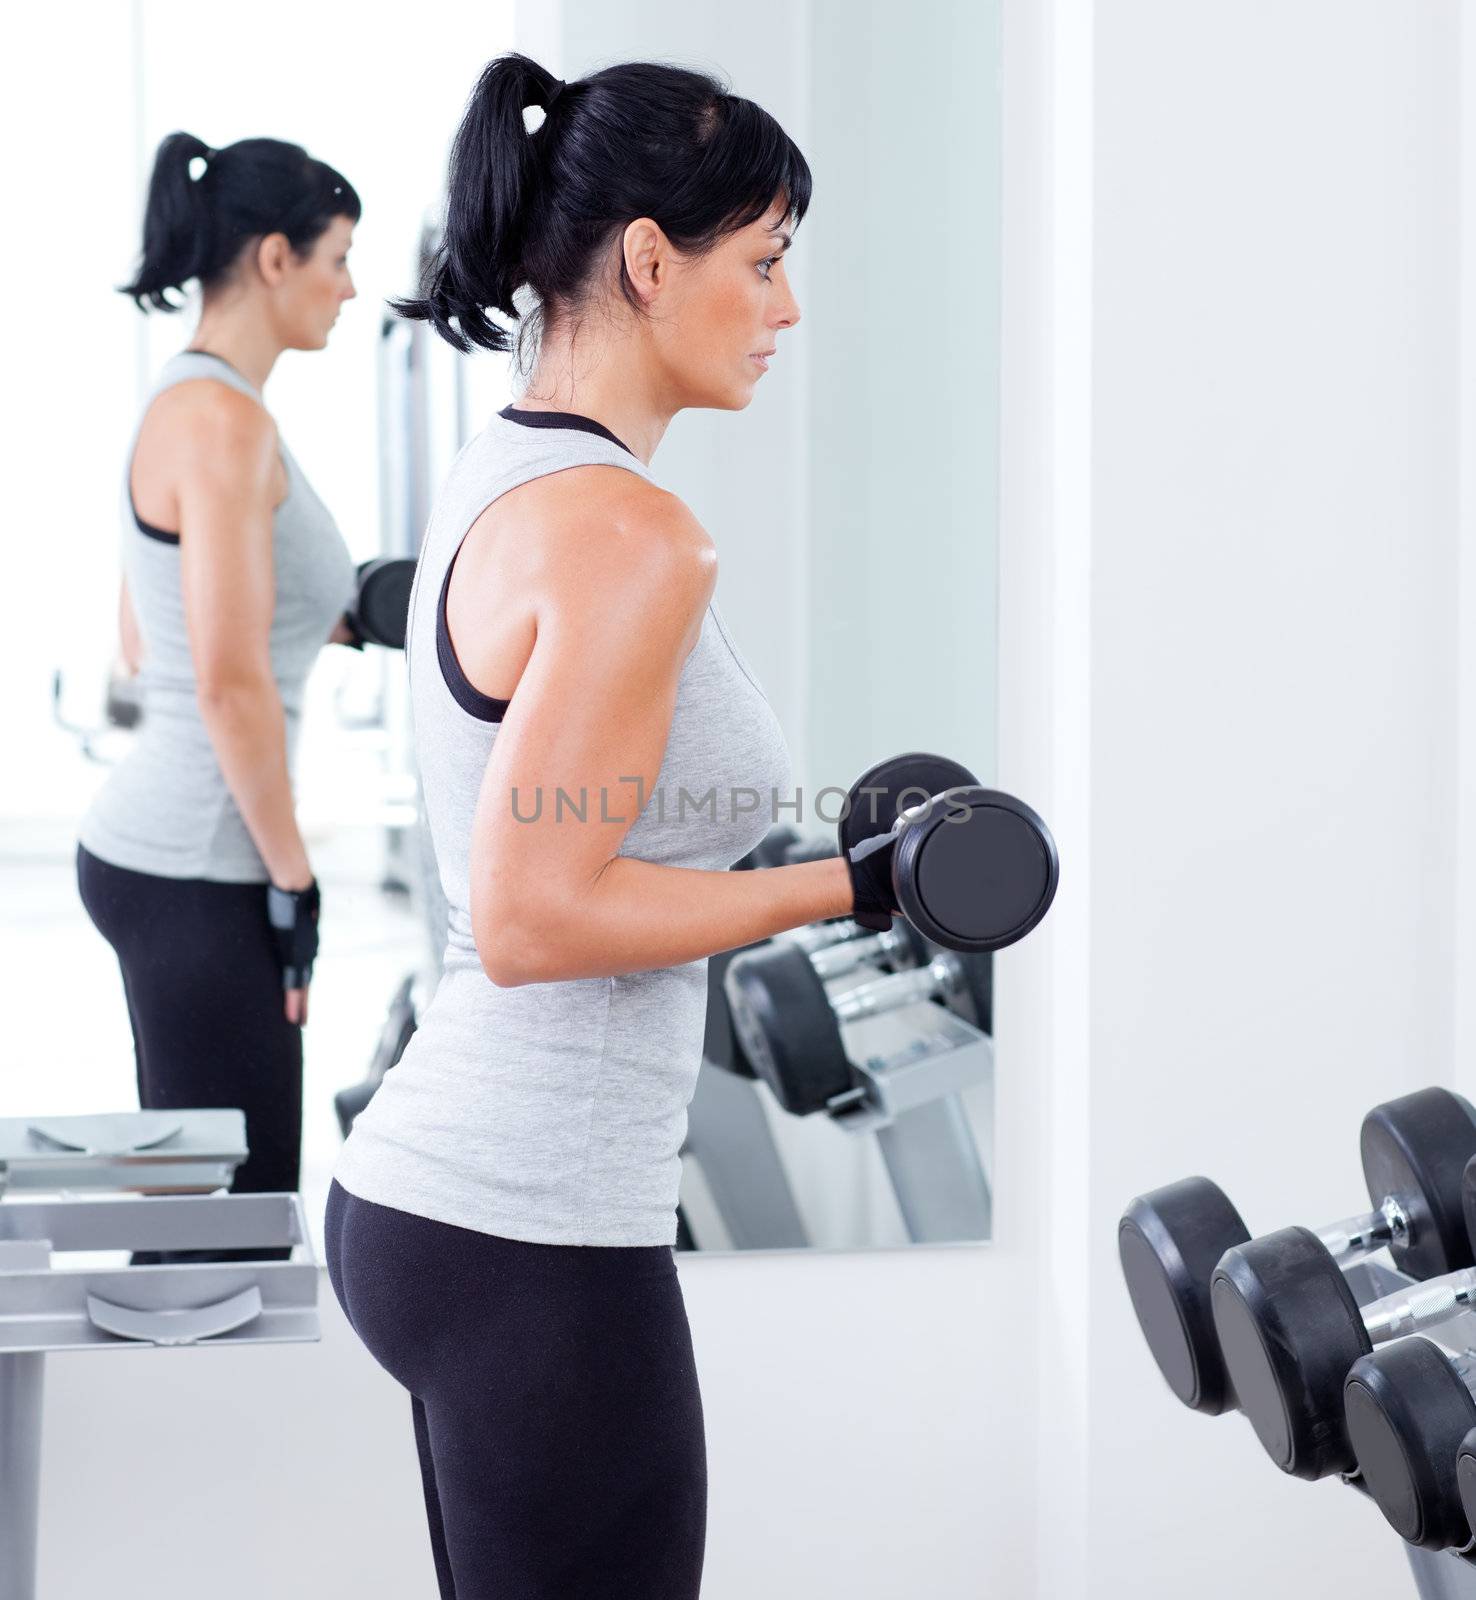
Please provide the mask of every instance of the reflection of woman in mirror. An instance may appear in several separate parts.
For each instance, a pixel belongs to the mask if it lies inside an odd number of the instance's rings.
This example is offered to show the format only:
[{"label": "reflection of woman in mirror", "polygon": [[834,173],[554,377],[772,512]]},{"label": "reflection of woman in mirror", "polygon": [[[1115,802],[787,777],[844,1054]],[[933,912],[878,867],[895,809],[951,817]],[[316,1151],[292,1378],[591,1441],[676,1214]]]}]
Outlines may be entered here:
[{"label": "reflection of woman in mirror", "polygon": [[694,515],[654,481],[649,463],[673,416],[686,409],[744,410],[782,333],[800,318],[782,258],[812,192],[805,158],[770,115],[703,74],[656,63],[617,64],[566,86],[521,54],[493,60],[475,89],[453,146],[445,234],[405,315],[430,321],[453,346],[508,351],[515,290],[531,290],[538,341],[529,388],[463,448],[439,492],[422,548],[410,616],[409,661],[417,760],[450,917],[443,978],[406,1052],[352,1128],[329,1194],[328,1267],[346,1315],[375,1358],[409,1390],[441,1593],[459,1600],[696,1600],[707,1506],[703,1411],[673,1250],[682,1137],[703,1049],[707,955],[859,908],[852,866],[840,858],[739,873],[727,870],[766,834],[791,777],[783,732],[713,604],[717,552]]},{"label": "reflection of woman in mirror", "polygon": [[203,299],[194,339],[158,373],[128,452],[123,497],[122,659],[143,674],[145,714],[132,750],[100,792],[81,826],[77,873],[84,906],[119,958],[135,1045],[140,1104],[146,1108],[233,1107],[245,1111],[250,1156],[237,1172],[238,1191],[294,1190],[298,1184],[306,982],[316,941],[317,888],[294,813],[290,776],[306,675],[324,642],[349,637],[341,619],[353,596],[355,568],[341,535],[279,436],[260,393],[281,351],[323,349],[343,302],[354,294],[346,259],[360,202],[345,178],[295,145],[256,137],[216,151],[184,132],[161,142],[150,182],[139,271],[124,289],[142,309],[179,310],[169,292],[197,279]]}]

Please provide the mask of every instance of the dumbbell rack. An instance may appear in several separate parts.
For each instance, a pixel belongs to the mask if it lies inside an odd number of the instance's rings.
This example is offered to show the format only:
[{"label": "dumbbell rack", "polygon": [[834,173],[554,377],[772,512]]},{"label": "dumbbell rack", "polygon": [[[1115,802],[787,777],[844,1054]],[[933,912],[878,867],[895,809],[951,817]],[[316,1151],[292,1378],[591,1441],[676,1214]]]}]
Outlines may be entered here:
[{"label": "dumbbell rack", "polygon": [[[242,1114],[234,1109],[31,1119],[0,1119],[0,1600],[35,1600],[44,1362],[48,1353],[75,1350],[119,1350],[201,1344],[260,1344],[317,1340],[317,1272],[299,1194],[220,1194],[247,1153]],[[285,1250],[302,1259],[65,1265],[54,1258],[69,1254]],[[42,1198],[12,1199],[16,1192],[46,1195]]]},{"label": "dumbbell rack", "polygon": [[[987,1239],[992,1229],[992,1194],[962,1095],[968,1089],[993,1082],[994,1040],[961,1018],[932,1003],[922,1002],[882,1015],[862,1017],[843,1025],[857,1086],[829,1102],[826,1113],[840,1130],[852,1134],[874,1133],[911,1242],[917,1243]],[[835,985],[838,995],[853,981]]]},{"label": "dumbbell rack", "polygon": [[[1413,1574],[1419,1600],[1476,1600],[1476,1539],[1462,1551],[1453,1552],[1431,1552],[1406,1543],[1405,1547]],[[1346,1269],[1348,1284],[1360,1307],[1406,1287],[1418,1287],[1418,1281],[1376,1257]],[[1476,1344],[1476,1314],[1466,1312],[1427,1332],[1426,1336],[1456,1352]],[[1358,1472],[1343,1474],[1343,1482],[1367,1494]]]}]

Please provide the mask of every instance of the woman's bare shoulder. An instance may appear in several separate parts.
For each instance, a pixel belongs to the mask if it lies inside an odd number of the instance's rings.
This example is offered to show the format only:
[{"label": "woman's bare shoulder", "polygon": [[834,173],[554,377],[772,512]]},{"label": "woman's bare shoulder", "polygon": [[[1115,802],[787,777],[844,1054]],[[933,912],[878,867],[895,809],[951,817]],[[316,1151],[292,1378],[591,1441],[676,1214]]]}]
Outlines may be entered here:
[{"label": "woman's bare shoulder", "polygon": [[150,417],[165,421],[207,438],[226,434],[256,439],[276,436],[276,424],[259,399],[213,377],[193,377],[170,385],[155,397],[149,409]]},{"label": "woman's bare shoulder", "polygon": [[678,573],[688,568],[715,576],[716,548],[702,524],[678,496],[621,467],[588,464],[551,473],[511,492],[486,510],[479,520],[496,536],[487,542],[530,575],[566,580],[579,572],[607,577],[619,570]]}]

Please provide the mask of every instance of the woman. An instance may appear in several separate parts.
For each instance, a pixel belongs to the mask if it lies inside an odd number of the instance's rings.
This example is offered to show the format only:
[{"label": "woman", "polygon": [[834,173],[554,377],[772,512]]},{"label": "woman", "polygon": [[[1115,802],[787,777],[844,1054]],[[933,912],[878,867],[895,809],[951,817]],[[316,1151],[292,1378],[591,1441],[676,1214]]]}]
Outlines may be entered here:
[{"label": "woman", "polygon": [[260,393],[282,350],[322,350],[343,302],[355,295],[346,260],[361,204],[345,178],[292,143],[249,138],[215,152],[190,134],[173,133],[160,144],[150,183],[139,272],[124,289],[142,309],[178,310],[168,291],[198,279],[203,303],[193,342],[161,369],[130,447],[122,497],[125,638],[136,614],[147,712],[133,749],[99,793],[81,825],[77,876],[84,906],[119,958],[133,1035],[143,1108],[241,1107],[251,1154],[235,1175],[237,1191],[289,1191],[299,1186],[303,1036],[319,896],[292,804],[291,774],[305,679],[320,647],[331,638],[352,642],[343,618],[354,593],[355,567],[338,529],[279,437]]},{"label": "woman", "polygon": [[[726,871],[762,837],[791,772],[777,719],[713,607],[715,547],[691,512],[654,482],[649,462],[672,416],[686,408],[744,409],[781,334],[800,318],[781,259],[812,190],[805,158],[768,114],[700,73],[648,63],[617,64],[569,86],[515,52],[491,62],[478,82],[453,146],[445,237],[405,315],[428,320],[456,347],[510,348],[487,308],[515,317],[514,289],[534,291],[541,339],[529,388],[460,452],[433,510],[416,575],[408,646],[418,765],[450,916],[443,979],[405,1055],[353,1126],[329,1193],[326,1236],[333,1289],[370,1353],[409,1390],[441,1595],[461,1600],[692,1600],[699,1592],[707,1503],[702,1409],[672,1248],[684,1121],[702,1055],[707,955],[851,910],[886,919],[891,886],[838,858],[747,874]],[[535,132],[525,130],[526,106],[547,110]]]}]

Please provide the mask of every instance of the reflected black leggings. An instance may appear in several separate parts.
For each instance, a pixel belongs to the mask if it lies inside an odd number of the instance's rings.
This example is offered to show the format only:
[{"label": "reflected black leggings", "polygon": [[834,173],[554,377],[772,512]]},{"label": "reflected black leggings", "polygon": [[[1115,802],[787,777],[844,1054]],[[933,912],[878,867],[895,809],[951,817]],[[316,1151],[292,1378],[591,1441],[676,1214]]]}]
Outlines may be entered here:
[{"label": "reflected black leggings", "polygon": [[280,1192],[298,1189],[302,1110],[302,1031],[285,1018],[281,972],[267,919],[263,885],[171,878],[129,870],[102,861],[78,846],[78,883],[83,905],[119,960],[135,1047],[139,1104],[146,1109],[239,1108],[245,1113],[249,1158],[237,1169],[233,1192]]},{"label": "reflected black leggings", "polygon": [[333,1182],[324,1223],[328,1273],[345,1315],[374,1358],[409,1392],[441,1600],[698,1600],[706,1524],[706,1466],[702,1408],[685,1309],[672,1248],[551,1245],[518,1241],[432,1221],[356,1197]]}]

